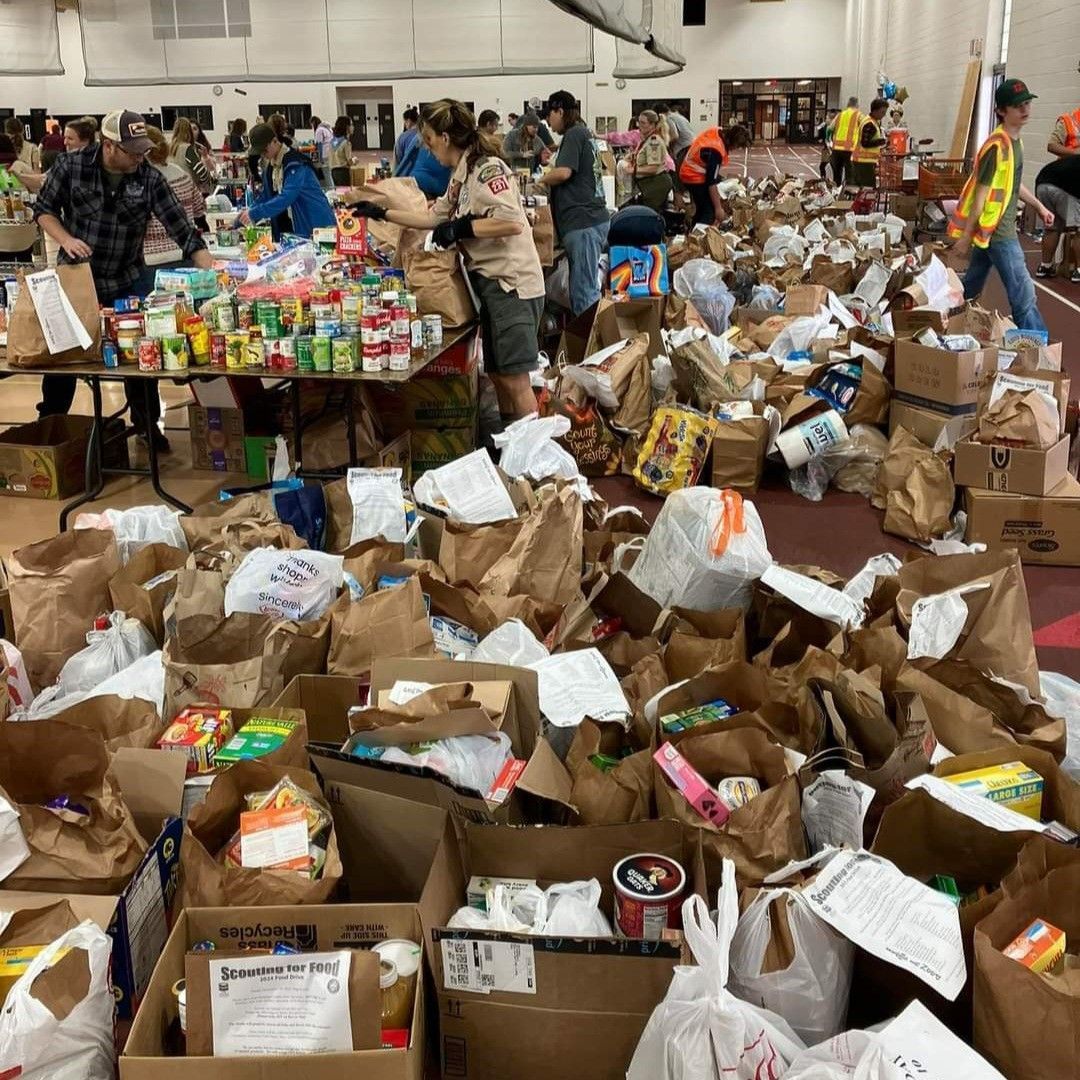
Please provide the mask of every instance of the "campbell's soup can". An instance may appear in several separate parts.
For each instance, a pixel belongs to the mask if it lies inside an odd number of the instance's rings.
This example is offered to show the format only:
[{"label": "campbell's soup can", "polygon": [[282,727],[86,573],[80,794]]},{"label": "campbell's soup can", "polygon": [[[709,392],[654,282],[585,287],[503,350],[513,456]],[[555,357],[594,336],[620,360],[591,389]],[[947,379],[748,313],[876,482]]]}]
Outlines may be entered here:
[{"label": "campbell's soup can", "polygon": [[210,337],[210,367],[223,368],[227,367],[227,346],[226,335],[223,333],[212,333]]},{"label": "campbell's soup can", "polygon": [[391,341],[388,367],[389,371],[408,371],[411,361],[411,350],[409,341]]},{"label": "campbell's soup can", "polygon": [[659,940],[665,929],[681,929],[681,907],[686,889],[686,874],[681,865],[672,859],[659,854],[643,853],[624,858],[614,868],[613,875],[615,894],[615,925],[618,936],[634,939]]},{"label": "campbell's soup can", "polygon": [[364,343],[362,346],[362,362],[361,371],[369,373],[374,373],[382,370],[381,355],[381,344],[377,342],[373,343]]},{"label": "campbell's soup can", "polygon": [[288,371],[296,370],[298,366],[297,338],[289,336],[279,339],[278,344],[281,360],[281,369]]}]

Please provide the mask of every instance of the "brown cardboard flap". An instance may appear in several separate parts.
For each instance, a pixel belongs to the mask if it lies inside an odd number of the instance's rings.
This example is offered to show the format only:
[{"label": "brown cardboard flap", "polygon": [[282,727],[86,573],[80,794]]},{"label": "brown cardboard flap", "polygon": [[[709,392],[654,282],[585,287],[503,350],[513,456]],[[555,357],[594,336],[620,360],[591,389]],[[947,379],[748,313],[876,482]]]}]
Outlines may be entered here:
[{"label": "brown cardboard flap", "polygon": [[179,815],[181,811],[188,758],[185,754],[172,751],[122,747],[113,754],[111,768],[120,786],[121,792],[134,817],[140,832],[147,841],[152,843],[160,833],[164,819]]},{"label": "brown cardboard flap", "polygon": [[[348,980],[349,1006],[353,1050],[375,1049],[381,1047],[381,993],[379,985],[379,958],[375,952],[353,949],[350,953]],[[210,975],[210,961],[234,956],[245,957],[252,953],[216,950],[212,953],[189,953],[185,954],[186,1006],[187,1027],[186,1046],[188,1056],[209,1057],[214,1055]]]}]

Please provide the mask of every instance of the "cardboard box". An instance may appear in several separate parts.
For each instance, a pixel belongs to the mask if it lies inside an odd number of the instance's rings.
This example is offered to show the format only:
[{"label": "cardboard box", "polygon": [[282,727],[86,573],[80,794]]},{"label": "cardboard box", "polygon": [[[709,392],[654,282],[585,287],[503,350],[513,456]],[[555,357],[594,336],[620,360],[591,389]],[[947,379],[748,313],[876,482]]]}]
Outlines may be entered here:
[{"label": "cardboard box", "polygon": [[611,246],[610,253],[609,283],[612,294],[621,294],[634,298],[664,296],[670,291],[670,285],[666,245],[660,244],[645,247]]},{"label": "cardboard box", "polygon": [[1070,475],[1057,488],[1043,496],[995,492],[969,487],[964,494],[968,516],[966,538],[968,542],[983,542],[992,550],[1016,548],[1022,562],[1049,565],[1080,566],[1080,483]]},{"label": "cardboard box", "polygon": [[304,711],[309,741],[339,748],[349,736],[348,709],[367,703],[368,682],[352,676],[303,674],[295,676],[271,704],[272,708],[299,709]]},{"label": "cardboard box", "polygon": [[449,463],[462,457],[476,449],[476,435],[473,428],[450,428],[437,430],[414,428],[411,433],[411,469],[414,476],[418,476],[429,470]]},{"label": "cardboard box", "polygon": [[244,472],[246,467],[244,417],[242,409],[210,407],[191,405],[188,408],[189,426],[192,448],[192,467],[199,469],[226,472]]},{"label": "cardboard box", "polygon": [[956,443],[953,465],[954,478],[957,485],[994,491],[1038,495],[1043,495],[1056,488],[1067,475],[1070,441],[1067,436],[1063,436],[1048,450],[1009,447],[983,444],[968,438]]},{"label": "cardboard box", "polygon": [[[582,359],[606,347],[639,333],[647,333],[650,339],[648,356],[651,361],[665,351],[661,334],[665,297],[636,298],[632,299],[603,297],[598,303]],[[579,361],[568,359],[569,364]]]},{"label": "cardboard box", "polygon": [[387,437],[394,438],[409,430],[420,428],[432,429],[457,428],[472,429],[476,425],[478,406],[478,369],[474,363],[468,373],[459,375],[429,376],[422,372],[403,384],[376,384],[371,387],[372,398],[381,427]]},{"label": "cardboard box", "polygon": [[205,939],[230,950],[270,950],[279,940],[305,951],[368,948],[380,941],[396,938],[422,942],[423,927],[415,904],[344,904],[259,908],[201,908],[182,911],[166,943],[120,1060],[120,1080],[197,1080],[209,1076],[238,1080],[338,1080],[341,1076],[362,1075],[367,1080],[422,1080],[426,1043],[426,967],[421,965],[408,1048],[403,1050],[369,1050],[327,1054],[245,1058],[165,1057],[164,1037],[177,1014],[171,986],[185,974],[185,955],[192,945]]},{"label": "cardboard box", "polygon": [[[559,1061],[572,1062],[574,1080],[622,1080],[648,1018],[668,990],[673,968],[681,959],[680,943],[661,940],[643,949],[641,943],[615,937],[580,940],[446,929],[446,921],[466,900],[468,882],[474,875],[531,878],[543,883],[597,878],[603,889],[601,908],[610,919],[613,914],[613,869],[623,857],[650,851],[679,860],[694,891],[706,888],[697,832],[670,821],[646,821],[627,825],[532,828],[527,834],[508,826],[466,826],[458,854],[438,852],[421,903],[430,961],[439,1002],[442,1076],[456,1080],[502,1080],[512,1073],[516,1080],[550,1080],[554,1047]],[[483,945],[485,955],[506,954],[519,978],[508,984],[499,979],[488,994],[464,989],[465,979],[449,970],[448,958],[466,961],[453,970],[474,974],[468,955]]]},{"label": "cardboard box", "polygon": [[[42,499],[64,499],[82,492],[85,484],[85,469],[92,418],[78,415],[55,415],[9,428],[0,435],[0,495]],[[127,445],[123,438],[112,438],[124,429],[121,421],[107,423],[108,436],[105,448],[105,465],[125,467],[128,463]]]},{"label": "cardboard box", "polygon": [[1062,370],[1063,354],[1063,346],[1061,341],[1050,341],[1045,345],[1015,349],[1000,348],[998,370],[1012,370],[1019,374],[1026,373],[1041,375],[1046,372]]},{"label": "cardboard box", "polygon": [[943,778],[968,794],[1002,804],[1017,813],[1037,821],[1042,819],[1044,778],[1021,761],[1013,761],[968,771],[948,774]]},{"label": "cardboard box", "polygon": [[996,346],[986,346],[978,350],[955,352],[923,346],[910,339],[899,338],[895,348],[895,393],[898,398],[918,407],[950,415],[975,413],[980,388],[985,378],[996,370],[997,350]]},{"label": "cardboard box", "polygon": [[957,416],[951,416],[912,405],[894,398],[890,403],[889,432],[890,438],[897,427],[904,427],[924,443],[932,448],[936,446],[938,439],[944,434],[947,444],[952,445],[977,429],[977,421],[974,413]]}]

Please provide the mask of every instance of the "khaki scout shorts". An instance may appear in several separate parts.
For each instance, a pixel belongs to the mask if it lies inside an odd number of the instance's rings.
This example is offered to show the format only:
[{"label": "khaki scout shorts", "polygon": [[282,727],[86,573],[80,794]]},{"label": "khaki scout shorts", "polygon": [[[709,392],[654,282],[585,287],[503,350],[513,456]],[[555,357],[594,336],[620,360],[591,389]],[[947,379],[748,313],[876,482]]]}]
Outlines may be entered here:
[{"label": "khaki scout shorts", "polygon": [[469,278],[480,305],[480,317],[485,371],[490,374],[511,375],[531,372],[538,368],[538,335],[544,304],[544,297],[526,300],[520,298],[516,291],[505,292],[499,283],[476,272],[470,272]]},{"label": "khaki scout shorts", "polygon": [[1063,190],[1053,185],[1045,183],[1037,186],[1036,196],[1046,207],[1053,211],[1055,218],[1054,228],[1058,230],[1080,228],[1080,201]]}]

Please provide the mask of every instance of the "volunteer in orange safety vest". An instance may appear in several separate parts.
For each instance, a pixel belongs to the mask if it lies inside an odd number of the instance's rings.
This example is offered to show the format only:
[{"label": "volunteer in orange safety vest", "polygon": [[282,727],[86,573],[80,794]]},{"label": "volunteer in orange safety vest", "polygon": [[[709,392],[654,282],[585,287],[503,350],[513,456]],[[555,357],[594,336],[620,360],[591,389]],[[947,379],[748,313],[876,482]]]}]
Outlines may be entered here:
[{"label": "volunteer in orange safety vest", "polygon": [[1047,227],[1053,224],[1054,216],[1022,182],[1024,150],[1019,134],[1030,117],[1030,103],[1035,97],[1023,81],[1007,77],[995,94],[996,110],[1000,123],[979,150],[974,170],[965,185],[948,229],[955,242],[952,251],[958,260],[971,256],[964,279],[964,299],[975,299],[981,294],[992,267],[997,270],[1008,296],[1013,320],[1021,330],[1046,330],[1045,324],[1038,310],[1035,287],[1027,268],[1017,231],[1017,198],[1033,206]]},{"label": "volunteer in orange safety vest", "polygon": [[889,105],[883,98],[876,98],[871,105],[870,115],[862,117],[858,143],[852,153],[851,184],[860,187],[875,187],[877,182],[877,166],[882,148],[887,142],[880,126]]},{"label": "volunteer in orange safety vest", "polygon": [[722,132],[718,125],[707,128],[694,138],[679,169],[679,179],[693,199],[695,209],[694,224],[712,224],[718,219],[724,219],[726,213],[716,186],[721,178],[719,170],[729,162],[729,148],[738,149],[748,145],[749,139],[745,128],[735,125]]},{"label": "volunteer in orange safety vest", "polygon": [[849,174],[852,160],[852,155],[859,140],[863,118],[859,110],[857,97],[849,97],[847,106],[837,117],[833,132],[833,146],[831,162],[834,183],[843,186],[850,178]]},{"label": "volunteer in orange safety vest", "polygon": [[1047,151],[1051,154],[1058,157],[1065,157],[1080,153],[1080,107],[1073,112],[1064,114],[1058,118],[1047,146]]}]

